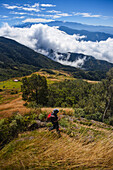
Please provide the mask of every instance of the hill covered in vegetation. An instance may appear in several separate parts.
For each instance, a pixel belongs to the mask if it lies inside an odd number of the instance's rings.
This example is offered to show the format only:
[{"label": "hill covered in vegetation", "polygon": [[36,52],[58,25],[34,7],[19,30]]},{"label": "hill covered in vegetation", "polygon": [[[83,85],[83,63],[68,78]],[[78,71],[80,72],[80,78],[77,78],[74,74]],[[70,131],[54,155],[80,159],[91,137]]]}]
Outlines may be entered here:
[{"label": "hill covered in vegetation", "polygon": [[58,63],[51,60],[43,55],[36,52],[20,44],[13,40],[2,37],[0,37],[0,80],[9,79],[7,78],[15,77],[19,76],[19,77],[31,74],[32,73],[37,71],[42,68],[55,69],[63,69],[73,71],[73,72],[77,70],[76,68],[68,67],[62,65]]},{"label": "hill covered in vegetation", "polygon": [[[60,110],[60,117],[62,117],[59,123],[61,130],[61,135],[60,139],[55,131],[49,132],[48,129],[51,125],[51,123],[46,123],[45,120],[47,113],[41,111],[41,110],[37,109],[23,116],[16,114],[12,117],[8,119],[0,120],[0,128],[2,128],[2,139],[8,139],[7,142],[9,142],[0,152],[0,167],[3,169],[37,169],[95,169],[93,170],[102,169],[113,169],[113,163],[112,165],[113,159],[113,127],[94,121],[89,121],[85,119],[75,116],[74,112],[71,113]],[[7,131],[3,130],[6,124],[7,124]],[[9,132],[10,136],[8,137]]]},{"label": "hill covered in vegetation", "polygon": [[[109,64],[105,66],[106,69],[100,70],[96,69],[96,64],[93,64],[92,60],[89,65],[91,64],[93,68],[93,70],[88,70],[86,71],[78,69],[74,67],[68,66],[63,65],[57,62],[53,61],[47,57],[32,50],[20,44],[13,40],[2,37],[0,37],[0,81],[6,80],[13,77],[19,77],[31,74],[32,73],[37,71],[42,68],[50,69],[63,70],[69,73],[73,73],[73,77],[77,78],[93,80],[100,80],[106,77],[106,71],[109,71],[107,70],[113,66]],[[100,62],[98,67],[100,68],[101,64]],[[103,67],[101,68],[104,68],[104,65]]]},{"label": "hill covered in vegetation", "polygon": [[[113,125],[113,115],[112,111],[113,95],[112,85],[113,69],[108,72],[106,80],[99,82],[93,82],[89,83],[85,81],[76,79],[72,77],[67,73],[54,70],[42,69],[36,74],[22,79],[17,82],[12,81],[0,82],[0,119],[0,167],[3,169],[75,169],[95,169],[93,170],[102,169],[113,169]],[[61,131],[61,137],[59,138],[58,134],[54,131],[49,131],[48,128],[52,126],[51,122],[46,122],[47,116],[56,106],[60,111],[58,116],[61,118],[59,122]],[[45,96],[43,96],[43,100],[36,100],[35,93],[41,92],[46,84],[44,76],[47,78],[47,83],[48,89],[46,88],[47,93],[46,96],[46,103],[43,103]],[[22,101],[22,93],[25,92],[24,99],[26,101]],[[23,82],[22,91],[21,93],[20,90]],[[104,116],[104,123],[102,122],[103,114]],[[36,75],[40,73],[40,77]],[[37,81],[37,77],[40,82]],[[104,115],[105,110],[107,111]],[[43,85],[41,82],[42,79]]]}]

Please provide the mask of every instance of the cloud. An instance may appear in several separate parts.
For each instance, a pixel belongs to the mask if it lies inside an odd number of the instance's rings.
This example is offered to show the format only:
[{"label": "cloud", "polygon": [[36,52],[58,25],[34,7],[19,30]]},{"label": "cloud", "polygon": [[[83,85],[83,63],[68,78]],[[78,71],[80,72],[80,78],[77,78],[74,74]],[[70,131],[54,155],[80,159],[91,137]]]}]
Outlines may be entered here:
[{"label": "cloud", "polygon": [[10,14],[19,15],[26,15],[28,13],[23,12],[19,12],[11,11]]},{"label": "cloud", "polygon": [[71,62],[73,61],[65,61],[67,60],[63,61],[65,60],[58,60],[60,59],[57,60],[56,58],[56,61],[64,65],[67,65],[79,68],[81,68],[84,64],[86,58],[81,59],[79,58],[78,60]]},{"label": "cloud", "polygon": [[8,16],[2,15],[0,15],[0,18],[8,18]]},{"label": "cloud", "polygon": [[56,5],[48,4],[41,4],[42,7],[56,7]]},{"label": "cloud", "polygon": [[33,8],[38,7],[39,7],[39,3],[34,3],[36,4],[32,5]]},{"label": "cloud", "polygon": [[51,10],[52,11],[47,11],[45,12],[52,13],[61,13],[61,11]]},{"label": "cloud", "polygon": [[74,61],[69,61],[71,54],[69,53],[66,54],[68,55],[64,55],[56,52],[51,53],[53,54],[48,55],[49,57],[49,58],[53,59],[58,62],[64,65],[67,65],[80,68],[82,67],[86,59],[86,56],[83,57],[85,58],[80,59],[82,58],[79,58]]},{"label": "cloud", "polygon": [[27,18],[29,19],[25,19],[25,20],[21,22],[25,23],[29,22],[33,23],[37,23],[41,22],[42,23],[54,21],[55,20],[41,18]]},{"label": "cloud", "polygon": [[24,16],[19,16],[21,17],[16,16],[18,17],[13,17],[13,19],[22,19],[26,17]]},{"label": "cloud", "polygon": [[98,18],[102,16],[100,15],[93,15],[90,13],[83,13],[77,12],[79,13],[72,13],[76,16],[88,17],[93,18]]},{"label": "cloud", "polygon": [[[57,13],[57,14],[52,16],[54,19],[64,17],[72,16],[72,14],[64,13]],[[59,10],[59,12],[60,12],[60,11]]]},{"label": "cloud", "polygon": [[113,39],[109,38],[106,41],[94,42],[89,41],[87,42],[83,40],[79,41],[79,38],[83,38],[81,36],[77,35],[69,35],[61,31],[54,27],[49,27],[48,25],[38,24],[33,25],[29,28],[17,28],[11,27],[7,24],[6,24],[1,28],[0,29],[0,36],[2,36],[13,39],[19,42],[20,43],[25,45],[33,49],[33,50],[47,53],[48,50],[52,49],[55,51],[61,52],[62,53],[71,52],[82,53],[86,55],[90,55],[93,56],[98,59],[105,60],[110,61],[108,62],[113,62]]},{"label": "cloud", "polygon": [[32,11],[39,12],[40,10],[36,8],[34,8],[28,7],[30,8],[26,7],[22,7],[21,9],[27,11]]},{"label": "cloud", "polygon": [[4,7],[8,9],[16,9],[14,8],[20,9],[22,7],[16,6],[11,6],[7,4],[3,4]]},{"label": "cloud", "polygon": [[26,4],[22,6],[16,6],[18,5],[12,6],[8,4],[3,4],[4,7],[11,10],[16,9],[20,9],[26,11],[30,11],[39,12],[40,11],[39,8],[39,3],[35,3],[35,4],[31,6],[28,4]]}]

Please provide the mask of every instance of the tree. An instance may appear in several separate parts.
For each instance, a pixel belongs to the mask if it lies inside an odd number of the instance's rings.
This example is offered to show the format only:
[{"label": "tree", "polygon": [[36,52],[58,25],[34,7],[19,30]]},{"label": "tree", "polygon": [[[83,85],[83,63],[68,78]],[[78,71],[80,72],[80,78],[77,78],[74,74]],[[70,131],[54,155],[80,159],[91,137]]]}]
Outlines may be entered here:
[{"label": "tree", "polygon": [[[106,105],[102,120],[103,121],[105,120],[103,119],[107,116],[107,112],[108,113],[108,117],[111,116],[113,116],[113,68],[111,69],[107,72],[107,78],[105,82],[104,81],[104,85],[106,88]],[[109,111],[109,114],[108,112]]]},{"label": "tree", "polygon": [[27,78],[28,77],[23,78],[22,81],[23,85],[21,86],[22,94],[23,92],[22,96],[23,100],[32,101],[36,101],[37,104],[45,105],[47,102],[48,88],[46,78],[43,76],[38,75],[34,74],[32,76]]}]

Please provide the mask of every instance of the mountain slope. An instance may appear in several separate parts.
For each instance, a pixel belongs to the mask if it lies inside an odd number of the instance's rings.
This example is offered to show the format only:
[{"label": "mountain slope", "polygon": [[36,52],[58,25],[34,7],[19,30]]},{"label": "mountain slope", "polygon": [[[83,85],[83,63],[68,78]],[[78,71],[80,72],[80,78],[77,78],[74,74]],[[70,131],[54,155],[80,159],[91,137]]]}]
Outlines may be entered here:
[{"label": "mountain slope", "polygon": [[30,74],[33,72],[37,71],[42,68],[55,69],[68,69],[72,71],[76,71],[77,69],[75,68],[64,66],[57,62],[53,61],[47,57],[32,50],[25,46],[20,44],[13,40],[2,37],[0,37],[0,80],[4,80],[13,77],[22,76]]},{"label": "mountain slope", "polygon": [[[97,68],[95,63],[95,65],[94,69],[91,69],[87,68],[88,64],[90,65],[88,62],[85,68],[86,68],[87,71],[81,70],[78,68],[73,67],[73,65],[69,64],[67,66],[54,61],[47,57],[34,51],[27,47],[16,42],[16,41],[2,37],[0,37],[0,81],[6,80],[13,77],[21,77],[27,75],[28,75],[41,69],[42,68],[50,69],[63,70],[68,72],[72,74],[75,78],[79,78],[92,80],[96,80],[98,81],[106,77],[106,71],[107,71],[112,67],[112,63],[108,65],[106,61],[106,68],[100,65],[99,64],[99,68],[103,68],[103,70],[99,69],[99,71]],[[56,56],[54,53],[50,55],[53,55],[53,60]],[[84,60],[84,55],[81,56],[83,56],[82,60]],[[64,55],[65,55],[65,58],[67,54],[61,54]],[[93,62],[92,60],[92,64],[93,66]],[[105,63],[104,60],[103,63]],[[72,54],[75,55],[77,54]]]},{"label": "mountain slope", "polygon": [[81,35],[79,36],[84,36],[82,35],[87,36],[81,40],[88,41],[95,41],[93,42],[98,41],[104,41],[108,39],[109,38],[113,38],[113,35],[111,34],[109,34],[101,32],[92,32],[84,30],[79,30],[73,29],[63,26],[62,26],[58,28],[60,29],[59,30],[63,31],[70,35],[77,34]]},{"label": "mountain slope", "polygon": [[80,68],[84,70],[93,71],[102,71],[106,72],[111,68],[113,67],[113,64],[103,60],[98,60],[91,56],[86,55],[77,53],[57,53],[51,50],[49,54],[49,57],[54,60],[60,63],[67,65],[71,65],[71,66]]}]

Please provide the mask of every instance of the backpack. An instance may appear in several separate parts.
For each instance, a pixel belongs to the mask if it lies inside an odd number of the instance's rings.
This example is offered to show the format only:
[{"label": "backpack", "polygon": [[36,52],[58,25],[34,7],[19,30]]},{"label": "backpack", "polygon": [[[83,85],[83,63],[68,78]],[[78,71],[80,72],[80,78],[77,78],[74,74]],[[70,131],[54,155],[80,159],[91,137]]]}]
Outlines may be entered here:
[{"label": "backpack", "polygon": [[48,113],[47,120],[48,121],[52,120],[51,119],[51,114],[53,113],[50,113],[49,115]]}]

